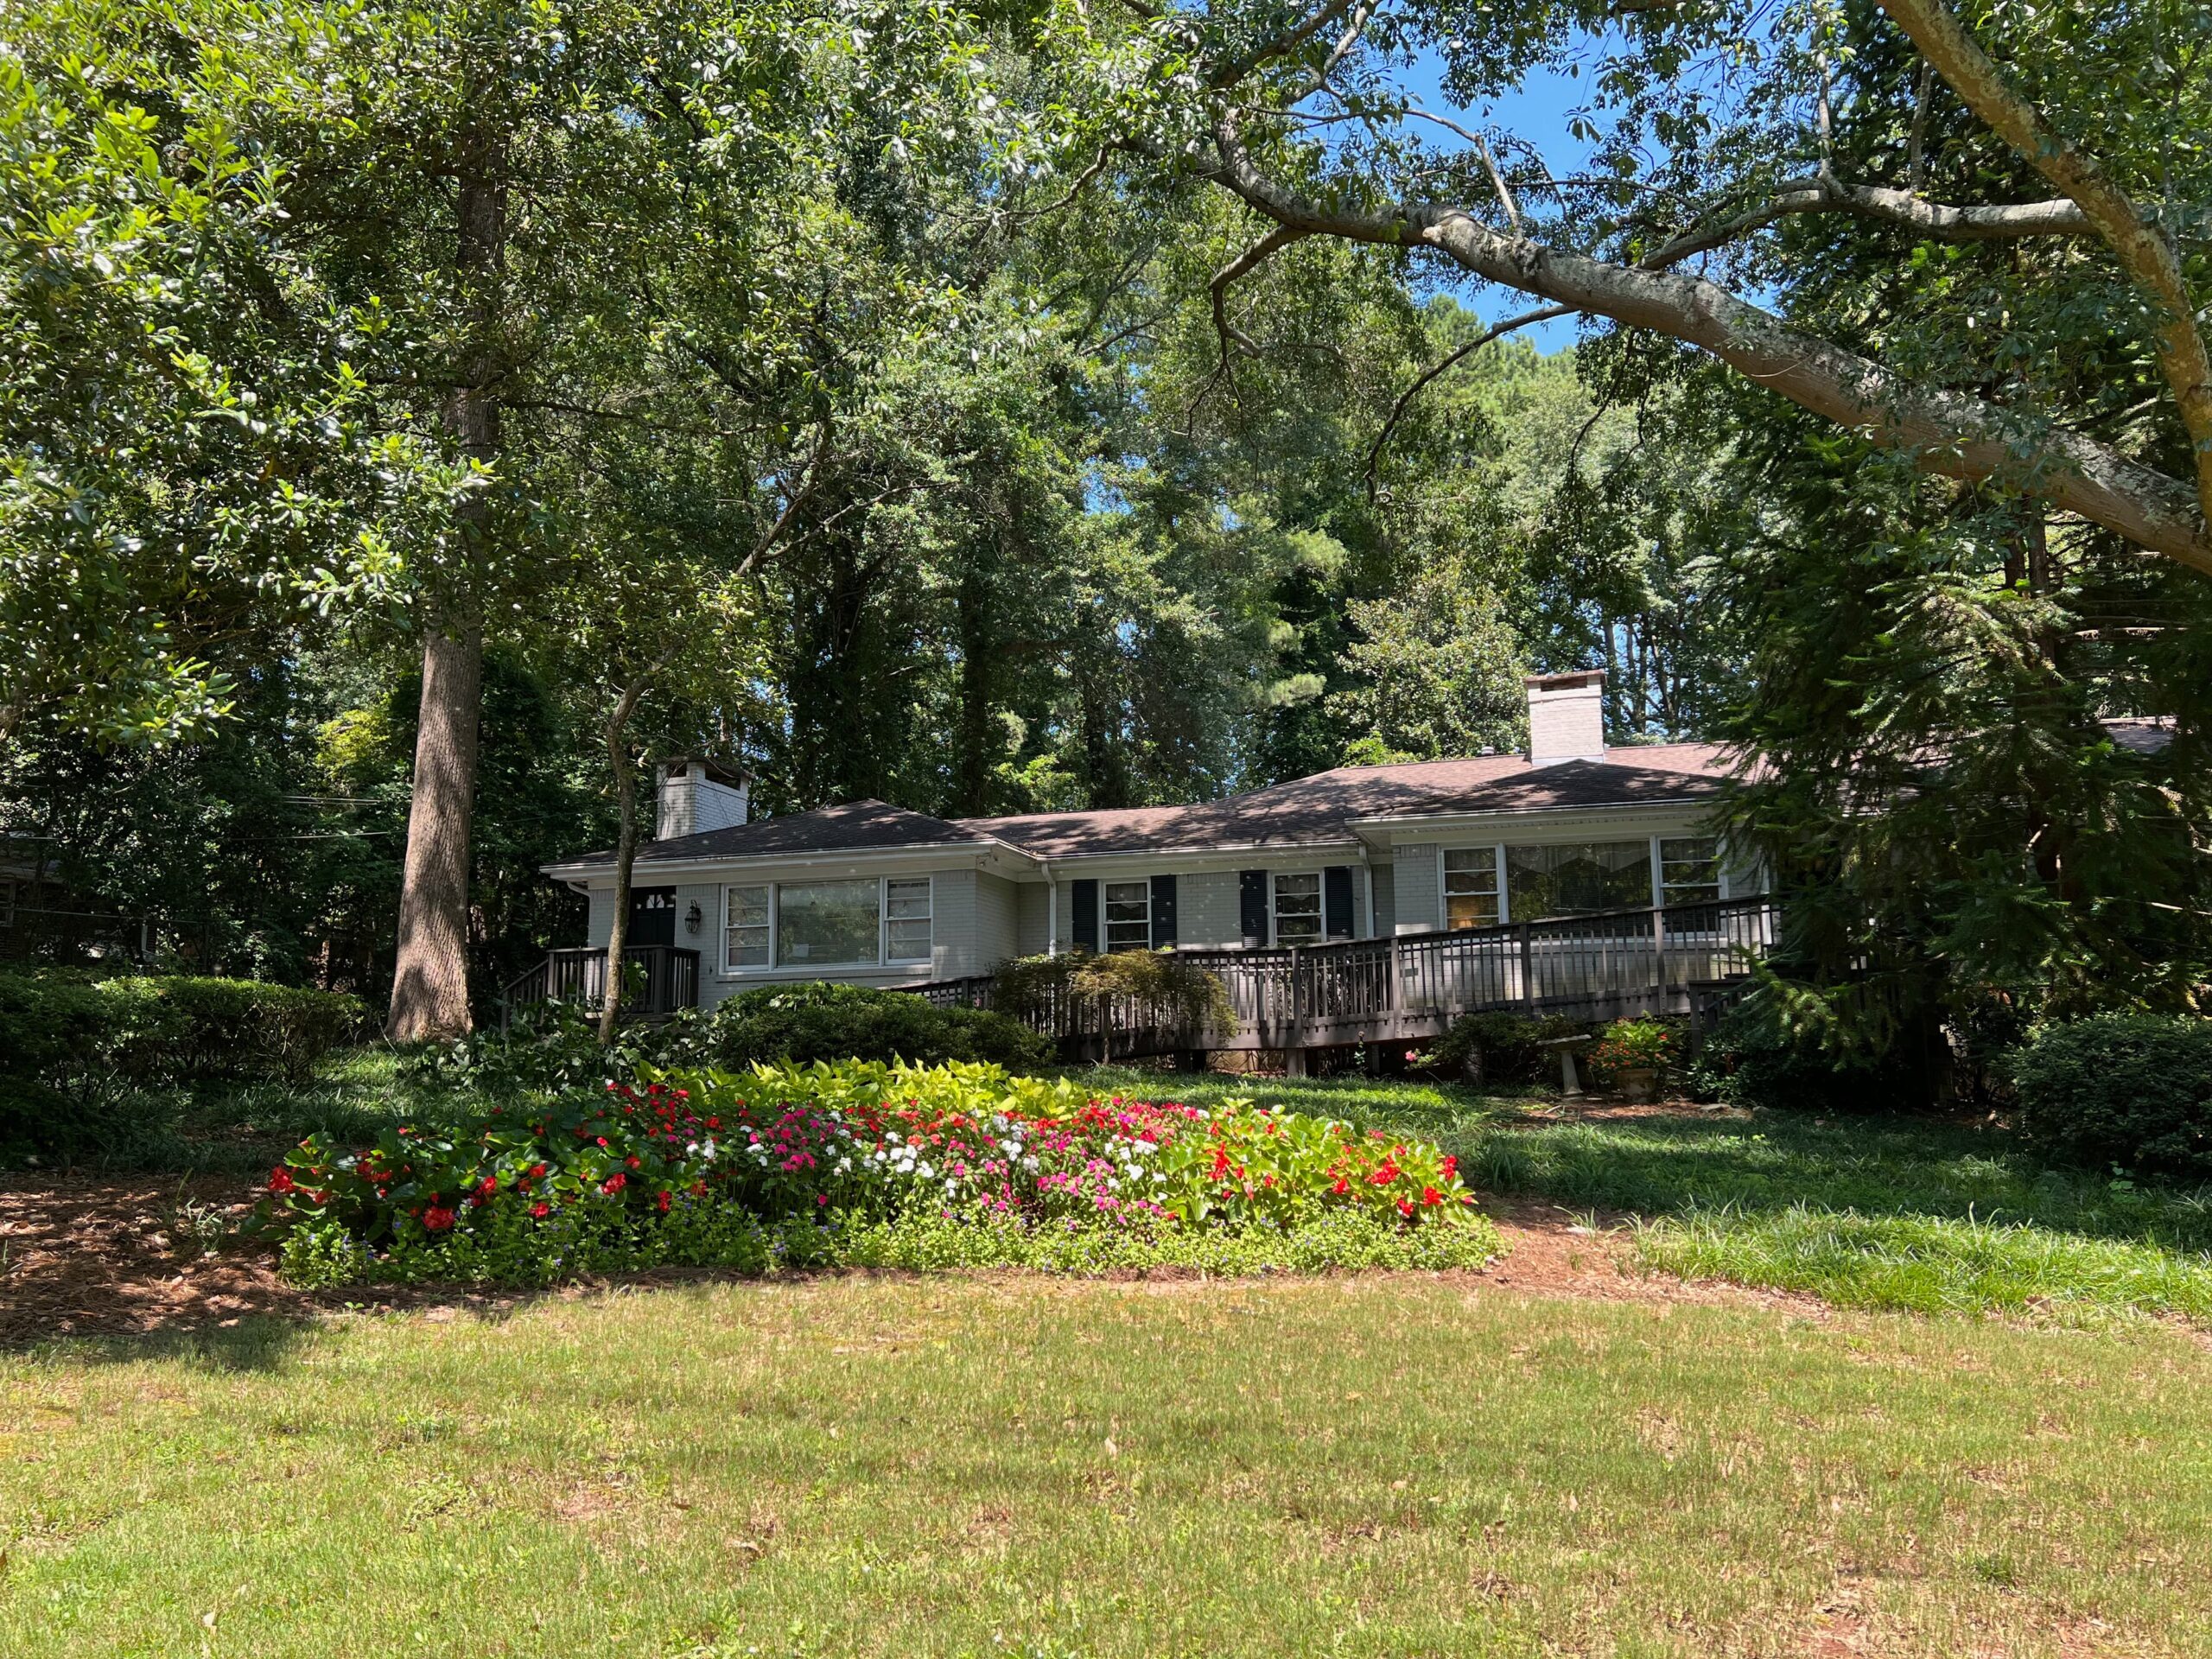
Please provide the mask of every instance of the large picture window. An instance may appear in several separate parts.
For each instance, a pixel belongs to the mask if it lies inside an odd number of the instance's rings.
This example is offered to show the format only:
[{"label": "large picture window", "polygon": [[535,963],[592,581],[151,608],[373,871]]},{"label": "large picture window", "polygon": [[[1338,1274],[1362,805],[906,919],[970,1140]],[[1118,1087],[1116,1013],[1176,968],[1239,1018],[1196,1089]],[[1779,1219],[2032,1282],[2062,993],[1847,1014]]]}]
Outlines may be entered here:
[{"label": "large picture window", "polygon": [[1151,942],[1150,884],[1146,880],[1106,882],[1103,889],[1105,949],[1109,952],[1149,949]]},{"label": "large picture window", "polygon": [[1516,922],[1649,906],[1652,902],[1651,842],[1642,840],[1542,846],[1510,846],[1505,849],[1510,911]]},{"label": "large picture window", "polygon": [[1274,941],[1278,946],[1319,944],[1324,938],[1322,877],[1317,873],[1278,874],[1273,878]]},{"label": "large picture window", "polygon": [[932,937],[931,882],[927,877],[887,880],[885,885],[886,925],[886,958],[892,962],[928,961],[931,956]]},{"label": "large picture window", "polygon": [[864,880],[779,885],[777,892],[776,960],[779,966],[825,967],[872,964],[879,960],[880,885],[877,881]]},{"label": "large picture window", "polygon": [[1719,900],[1721,891],[1718,838],[1710,836],[1665,838],[1661,842],[1662,903],[1669,906]]},{"label": "large picture window", "polygon": [[1446,849],[1443,855],[1444,893],[1447,928],[1455,929],[1495,926],[1500,921],[1497,852],[1494,846],[1475,849]]}]

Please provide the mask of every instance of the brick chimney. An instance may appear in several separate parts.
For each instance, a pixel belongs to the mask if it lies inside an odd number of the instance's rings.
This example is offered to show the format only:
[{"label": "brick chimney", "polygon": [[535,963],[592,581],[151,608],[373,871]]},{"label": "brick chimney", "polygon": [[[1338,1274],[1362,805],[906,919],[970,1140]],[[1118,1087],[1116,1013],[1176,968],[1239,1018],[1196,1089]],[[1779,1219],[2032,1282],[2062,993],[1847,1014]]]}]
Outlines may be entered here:
[{"label": "brick chimney", "polygon": [[658,808],[655,838],[665,840],[747,823],[748,818],[750,779],[697,757],[677,757],[658,769]]},{"label": "brick chimney", "polygon": [[1602,761],[1605,757],[1602,708],[1604,671],[1593,670],[1567,673],[1528,676],[1526,681],[1529,717],[1529,757],[1532,766],[1541,766],[1575,760]]}]

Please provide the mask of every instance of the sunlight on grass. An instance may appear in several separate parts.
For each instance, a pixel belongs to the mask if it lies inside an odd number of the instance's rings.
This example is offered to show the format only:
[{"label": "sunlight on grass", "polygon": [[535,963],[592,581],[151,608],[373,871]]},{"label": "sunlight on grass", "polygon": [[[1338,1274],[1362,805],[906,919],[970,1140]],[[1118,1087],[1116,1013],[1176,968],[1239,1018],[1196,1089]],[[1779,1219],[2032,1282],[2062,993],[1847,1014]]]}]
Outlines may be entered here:
[{"label": "sunlight on grass", "polygon": [[2091,1620],[2113,1651],[2212,1652],[2212,1580],[2189,1567],[2212,1553],[2212,1356],[2164,1332],[2096,1336],[1847,1315],[1818,1325],[1762,1313],[1543,1300],[1417,1277],[1253,1284],[1075,1285],[1019,1277],[709,1287],[525,1304],[505,1318],[357,1318],[322,1331],[249,1326],[170,1352],[130,1344],[0,1361],[0,1651],[31,1653],[482,1653],[1051,1655],[1802,1653],[1842,1607],[1884,1654],[2073,1653]]}]

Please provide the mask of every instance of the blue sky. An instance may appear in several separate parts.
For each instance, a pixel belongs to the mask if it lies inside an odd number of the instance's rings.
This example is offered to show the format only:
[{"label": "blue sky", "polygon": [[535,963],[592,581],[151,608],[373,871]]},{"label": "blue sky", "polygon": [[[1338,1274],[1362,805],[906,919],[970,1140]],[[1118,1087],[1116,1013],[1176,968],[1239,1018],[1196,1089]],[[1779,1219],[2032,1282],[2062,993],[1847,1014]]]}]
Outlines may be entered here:
[{"label": "blue sky", "polygon": [[[1540,149],[1557,170],[1587,155],[1588,146],[1574,139],[1569,132],[1569,113],[1589,102],[1589,83],[1548,67],[1532,72],[1519,86],[1491,105],[1467,108],[1452,104],[1441,91],[1442,62],[1435,55],[1425,54],[1410,70],[1401,73],[1399,83],[1424,107],[1478,128],[1495,124],[1516,133]],[[1567,317],[1534,326],[1522,332],[1542,352],[1550,353],[1574,343],[1580,327],[1578,319]],[[1465,300],[1487,318],[1525,305],[1494,289],[1471,289]]]}]

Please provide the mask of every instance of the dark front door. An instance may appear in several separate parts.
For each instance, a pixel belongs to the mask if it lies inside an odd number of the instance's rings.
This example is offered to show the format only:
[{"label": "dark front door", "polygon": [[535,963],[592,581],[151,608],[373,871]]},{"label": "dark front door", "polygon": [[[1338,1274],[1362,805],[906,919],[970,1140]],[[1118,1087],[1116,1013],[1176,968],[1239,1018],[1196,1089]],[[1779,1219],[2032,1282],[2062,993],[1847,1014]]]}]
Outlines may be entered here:
[{"label": "dark front door", "polygon": [[671,947],[675,943],[675,889],[671,887],[632,888],[627,939],[628,944],[634,946],[660,945]]}]

